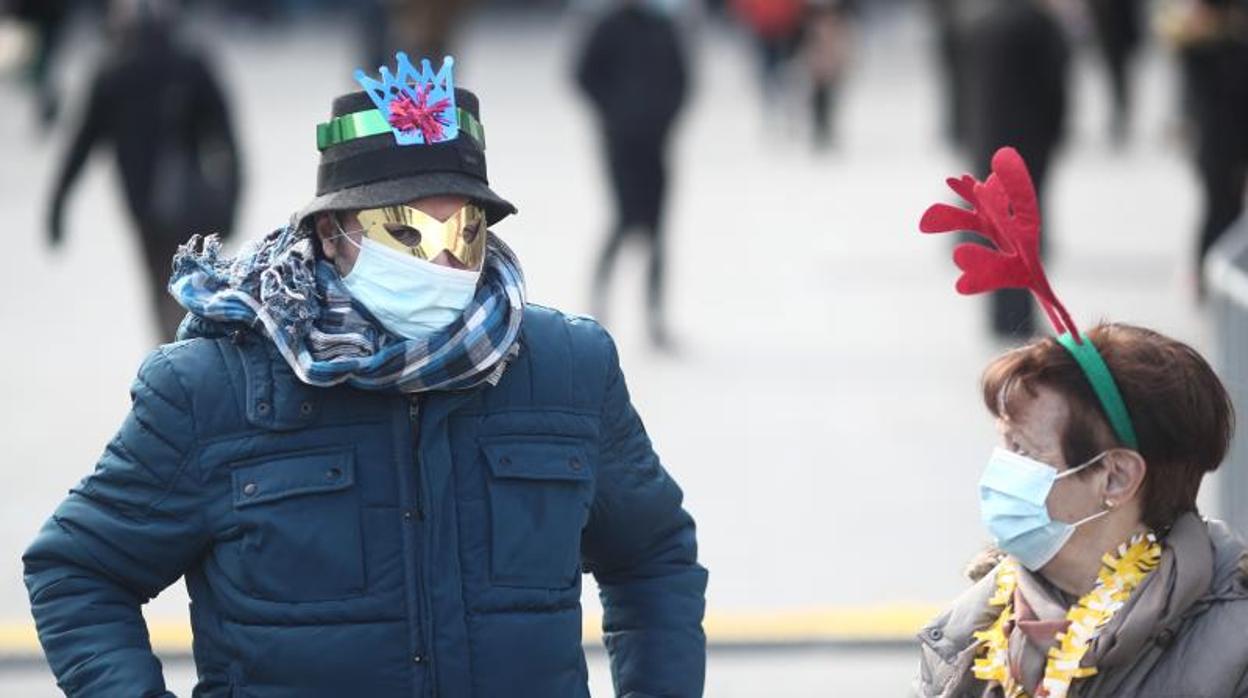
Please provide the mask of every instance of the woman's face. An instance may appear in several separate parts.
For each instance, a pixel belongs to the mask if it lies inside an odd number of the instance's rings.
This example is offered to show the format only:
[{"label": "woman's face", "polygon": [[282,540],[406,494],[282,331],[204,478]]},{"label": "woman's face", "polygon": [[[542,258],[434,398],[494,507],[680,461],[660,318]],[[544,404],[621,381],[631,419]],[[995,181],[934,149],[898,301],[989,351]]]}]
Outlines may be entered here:
[{"label": "woman's face", "polygon": [[[1023,397],[1017,400],[1009,416],[997,419],[997,426],[1004,448],[1046,464],[1062,472],[1080,463],[1067,463],[1062,451],[1061,434],[1070,417],[1069,407],[1065,399],[1057,392],[1042,386],[1036,389],[1034,398]],[[1104,473],[1094,468],[1083,472],[1056,481],[1047,499],[1048,513],[1053,520],[1072,523],[1103,510]],[[1088,526],[1092,526],[1095,521],[1076,529],[1074,536],[1086,535]]]}]

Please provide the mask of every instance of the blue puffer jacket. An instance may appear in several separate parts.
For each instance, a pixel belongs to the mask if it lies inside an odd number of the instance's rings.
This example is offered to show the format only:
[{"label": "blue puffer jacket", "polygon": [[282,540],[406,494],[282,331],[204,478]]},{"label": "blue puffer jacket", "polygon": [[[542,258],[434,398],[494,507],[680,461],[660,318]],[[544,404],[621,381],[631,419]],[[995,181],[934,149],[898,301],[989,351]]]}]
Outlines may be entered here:
[{"label": "blue puffer jacket", "polygon": [[25,554],[25,575],[40,638],[62,690],[73,696],[168,696],[140,611],[142,604],[185,574],[190,597],[199,696],[523,697],[552,698],[588,695],[581,641],[580,573],[593,572],[602,590],[605,632],[617,695],[630,696],[701,696],[706,646],[701,626],[707,572],[697,564],[694,522],[681,506],[682,493],[662,467],[630,402],[609,335],[593,322],[533,306],[525,312],[520,353],[496,387],[408,398],[347,388],[318,389],[299,383],[263,336],[241,331],[166,345],[148,357],[133,386],[133,409],[92,473],[62,503]]}]

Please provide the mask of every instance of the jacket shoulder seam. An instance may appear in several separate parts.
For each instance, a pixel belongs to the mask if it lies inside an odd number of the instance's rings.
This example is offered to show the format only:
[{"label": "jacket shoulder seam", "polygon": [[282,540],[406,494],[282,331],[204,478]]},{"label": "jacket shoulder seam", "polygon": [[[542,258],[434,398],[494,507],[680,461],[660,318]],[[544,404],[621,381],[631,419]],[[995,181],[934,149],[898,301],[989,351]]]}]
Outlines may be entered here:
[{"label": "jacket shoulder seam", "polygon": [[[192,437],[191,442],[181,454],[181,459],[170,480],[165,484],[164,491],[147,505],[146,509],[150,512],[158,509],[163,502],[171,496],[176,487],[178,481],[185,476],[186,471],[192,459],[192,454],[198,449],[199,437],[192,397],[175,363],[169,355],[167,346],[162,346],[158,351],[158,355],[165,362],[178,385],[187,406],[187,414],[191,425]],[[200,515],[202,519],[206,515],[201,511]]]}]

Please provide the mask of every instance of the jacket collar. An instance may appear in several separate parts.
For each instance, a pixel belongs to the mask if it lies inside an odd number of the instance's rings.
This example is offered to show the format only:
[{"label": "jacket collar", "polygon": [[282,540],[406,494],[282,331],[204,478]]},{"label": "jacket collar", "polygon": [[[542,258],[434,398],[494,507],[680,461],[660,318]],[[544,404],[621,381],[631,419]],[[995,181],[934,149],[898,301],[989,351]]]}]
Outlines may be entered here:
[{"label": "jacket collar", "polygon": [[205,336],[217,339],[227,362],[241,368],[242,379],[243,409],[248,423],[255,427],[272,431],[289,431],[303,428],[313,423],[319,414],[326,391],[300,382],[289,366],[277,353],[276,347],[264,337],[239,325],[220,328],[219,332]]}]

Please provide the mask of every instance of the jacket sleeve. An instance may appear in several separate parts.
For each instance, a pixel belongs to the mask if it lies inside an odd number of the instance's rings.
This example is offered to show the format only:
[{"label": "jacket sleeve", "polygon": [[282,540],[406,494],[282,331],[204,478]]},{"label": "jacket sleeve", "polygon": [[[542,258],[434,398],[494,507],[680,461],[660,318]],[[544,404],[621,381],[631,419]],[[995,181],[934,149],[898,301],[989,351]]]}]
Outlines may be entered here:
[{"label": "jacket sleeve", "polygon": [[206,541],[198,488],[191,483],[190,459],[194,440],[190,403],[168,358],[159,349],[147,358],[132,388],[132,408],[119,431],[107,447],[94,472],[74,488],[47,521],[23,557],[24,575],[41,644],[60,687],[69,696],[167,696],[160,663],[151,649],[140,606],[178,579],[201,553]]},{"label": "jacket sleeve", "polygon": [[597,490],[583,541],[583,558],[586,570],[596,576],[604,609],[603,630],[610,661],[616,695],[628,698],[659,696],[678,698],[701,696],[704,682],[706,644],[702,624],[707,573],[698,563],[694,520],[682,507],[682,492],[660,464],[639,418],[631,404],[613,344],[609,347],[608,384],[604,406]]}]

